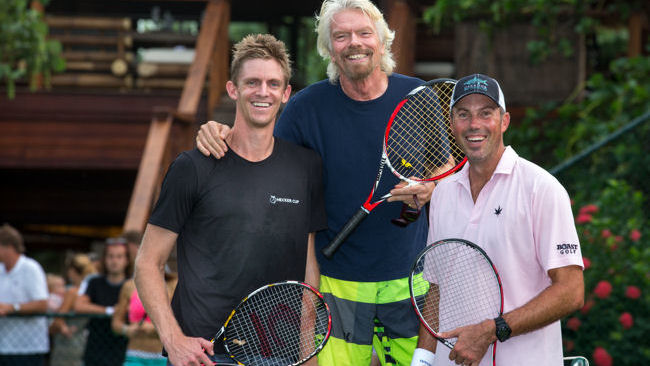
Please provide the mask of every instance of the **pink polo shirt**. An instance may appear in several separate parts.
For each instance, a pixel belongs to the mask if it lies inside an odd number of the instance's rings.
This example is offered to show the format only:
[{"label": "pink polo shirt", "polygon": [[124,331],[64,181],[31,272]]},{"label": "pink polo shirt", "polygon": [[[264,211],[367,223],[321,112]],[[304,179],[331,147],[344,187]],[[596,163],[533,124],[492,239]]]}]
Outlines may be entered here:
[{"label": "pink polo shirt", "polygon": [[[430,223],[428,243],[447,238],[459,238],[468,240],[482,247],[493,262],[501,278],[504,297],[504,312],[508,312],[525,304],[550,285],[551,281],[547,273],[550,269],[573,265],[583,266],[579,242],[567,192],[553,176],[538,166],[518,156],[511,147],[507,147],[495,171],[480,193],[475,204],[472,199],[468,174],[469,163],[457,174],[441,181],[433,191],[430,209]],[[530,333],[511,338],[503,343],[497,342],[496,365],[513,365],[521,363],[562,366],[563,362],[560,322],[556,322]],[[448,359],[449,350],[445,345],[438,344],[435,365],[456,365]],[[480,365],[491,365],[491,347]]]}]

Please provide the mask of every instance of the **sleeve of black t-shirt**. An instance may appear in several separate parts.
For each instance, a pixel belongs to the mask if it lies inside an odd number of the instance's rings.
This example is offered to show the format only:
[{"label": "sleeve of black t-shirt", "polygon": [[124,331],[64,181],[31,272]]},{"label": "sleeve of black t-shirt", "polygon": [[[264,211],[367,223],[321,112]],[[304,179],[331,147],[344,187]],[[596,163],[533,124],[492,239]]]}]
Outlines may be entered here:
[{"label": "sleeve of black t-shirt", "polygon": [[198,184],[197,169],[188,152],[185,152],[180,154],[170,166],[162,184],[161,191],[158,201],[149,219],[149,223],[169,230],[176,233],[179,233],[191,211],[194,203]]}]

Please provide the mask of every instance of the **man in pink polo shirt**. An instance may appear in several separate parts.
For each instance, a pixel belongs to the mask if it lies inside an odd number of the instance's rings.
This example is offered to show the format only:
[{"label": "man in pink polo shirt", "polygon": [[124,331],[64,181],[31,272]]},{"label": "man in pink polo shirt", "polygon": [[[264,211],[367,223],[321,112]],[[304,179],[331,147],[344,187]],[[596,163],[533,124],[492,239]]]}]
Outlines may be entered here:
[{"label": "man in pink polo shirt", "polygon": [[485,250],[494,263],[501,277],[504,296],[504,315],[495,319],[486,319],[480,323],[443,333],[444,338],[458,337],[453,351],[437,343],[424,327],[420,327],[420,338],[411,365],[424,366],[437,365],[492,365],[491,353],[486,353],[490,344],[498,340],[495,365],[529,364],[561,366],[563,356],[560,324],[559,319],[580,308],[584,300],[583,265],[580,247],[567,192],[553,176],[538,166],[518,156],[512,148],[504,145],[503,134],[509,126],[510,116],[506,109],[503,93],[497,81],[481,73],[460,78],[453,92],[451,104],[451,127],[457,141],[468,157],[468,162],[460,172],[440,182],[432,194],[430,209],[429,243],[446,238],[461,238],[474,242]]}]

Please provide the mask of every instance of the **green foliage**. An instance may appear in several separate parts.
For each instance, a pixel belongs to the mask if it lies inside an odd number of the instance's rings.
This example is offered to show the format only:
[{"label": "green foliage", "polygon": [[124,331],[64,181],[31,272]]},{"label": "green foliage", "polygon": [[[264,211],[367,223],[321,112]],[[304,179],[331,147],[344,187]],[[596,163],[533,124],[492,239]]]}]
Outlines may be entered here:
[{"label": "green foliage", "polygon": [[[598,356],[594,354],[595,347],[601,347],[611,356],[615,365],[644,365],[650,363],[650,345],[646,342],[640,342],[650,331],[650,250],[649,241],[643,228],[649,223],[643,212],[644,196],[622,181],[610,180],[604,188],[596,194],[596,198],[587,204],[576,202],[575,206],[580,207],[576,219],[583,254],[587,267],[584,272],[585,280],[585,307],[563,320],[563,338],[566,355],[587,355],[595,365],[599,365]],[[611,292],[606,291],[611,284]]]},{"label": "green foliage", "polygon": [[[558,178],[564,185],[575,202],[577,226],[583,255],[591,265],[585,272],[586,308],[564,319],[563,324],[566,355],[585,355],[597,366],[596,359],[606,352],[612,357],[615,365],[641,365],[650,363],[650,346],[640,340],[650,333],[650,254],[649,237],[643,229],[649,225],[647,214],[650,194],[650,187],[647,183],[650,168],[650,121],[646,121],[630,132],[611,142],[578,163],[559,173]],[[549,103],[537,109],[528,109],[524,121],[513,121],[505,135],[506,143],[514,146],[519,154],[545,167],[550,168],[575,155],[646,113],[650,110],[650,56],[630,59],[618,59],[612,62],[606,74],[597,73],[590,77],[580,98],[575,97],[563,103]],[[607,281],[612,287],[611,294],[600,299],[594,292],[600,281]],[[626,296],[627,286],[634,286],[641,290],[641,297],[636,299]],[[623,313],[629,313],[634,324],[626,330],[620,319]],[[604,349],[594,354],[596,347]]]},{"label": "green foliage", "polygon": [[444,27],[451,27],[456,23],[463,21],[476,21],[482,30],[491,38],[496,31],[505,28],[514,23],[523,21],[536,27],[538,38],[530,41],[528,45],[531,61],[535,63],[543,61],[550,55],[556,53],[569,57],[573,55],[573,46],[569,40],[556,34],[556,30],[562,25],[566,25],[580,34],[592,34],[599,24],[598,18],[590,14],[604,13],[617,14],[623,19],[633,11],[640,8],[644,1],[638,0],[623,2],[612,2],[608,4],[598,0],[437,0],[435,4],[425,10],[422,18],[437,32]]},{"label": "green foliage", "polygon": [[[7,95],[11,99],[15,96],[15,81],[27,77],[30,81],[30,87],[34,90],[37,86],[37,75],[43,75],[45,85],[49,85],[50,73],[61,71],[65,68],[65,61],[60,57],[61,47],[59,42],[45,40],[49,30],[42,18],[42,14],[35,10],[29,8],[27,0],[1,0],[0,5],[0,79],[7,82]],[[40,0],[44,5],[47,1]]]},{"label": "green foliage", "polygon": [[[587,82],[584,94],[580,100],[570,100],[564,103],[548,103],[535,110],[529,109],[523,121],[512,121],[516,125],[505,134],[506,143],[514,145],[520,154],[541,165],[550,168],[568,158],[573,156],[639,117],[650,111],[650,57],[639,57],[631,59],[624,58],[612,61],[608,75],[598,73],[591,76]],[[647,183],[647,178],[650,174],[650,147],[647,143],[650,139],[650,120],[639,125],[636,129],[609,143],[590,156],[560,174],[558,179],[579,199],[591,200],[591,192],[599,192],[611,178],[621,179],[642,192],[646,198],[650,196],[650,187]]]}]

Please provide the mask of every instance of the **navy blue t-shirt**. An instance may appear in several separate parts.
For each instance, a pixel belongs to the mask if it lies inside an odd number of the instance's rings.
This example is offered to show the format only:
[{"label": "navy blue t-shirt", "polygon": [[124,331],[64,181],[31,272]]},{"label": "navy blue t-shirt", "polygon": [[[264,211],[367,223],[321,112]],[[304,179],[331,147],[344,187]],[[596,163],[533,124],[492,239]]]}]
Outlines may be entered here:
[{"label": "navy blue t-shirt", "polygon": [[[403,229],[394,225],[389,221],[400,216],[401,202],[383,203],[375,209],[348,238],[331,259],[326,259],[320,251],[358,210],[367,197],[376,179],[382,152],[382,145],[385,128],[395,107],[412,89],[422,84],[422,80],[393,73],[389,78],[388,90],[379,98],[369,101],[355,101],[345,95],[339,84],[332,84],[327,80],[320,81],[302,90],[291,97],[276,124],[275,135],[317,151],[322,158],[325,202],[329,228],[316,234],[316,249],[322,274],[344,280],[370,282],[391,280],[408,276],[413,260],[425,244],[427,227],[426,215],[422,214],[419,220]],[[377,192],[381,194],[388,192],[399,180],[386,169]]]}]

